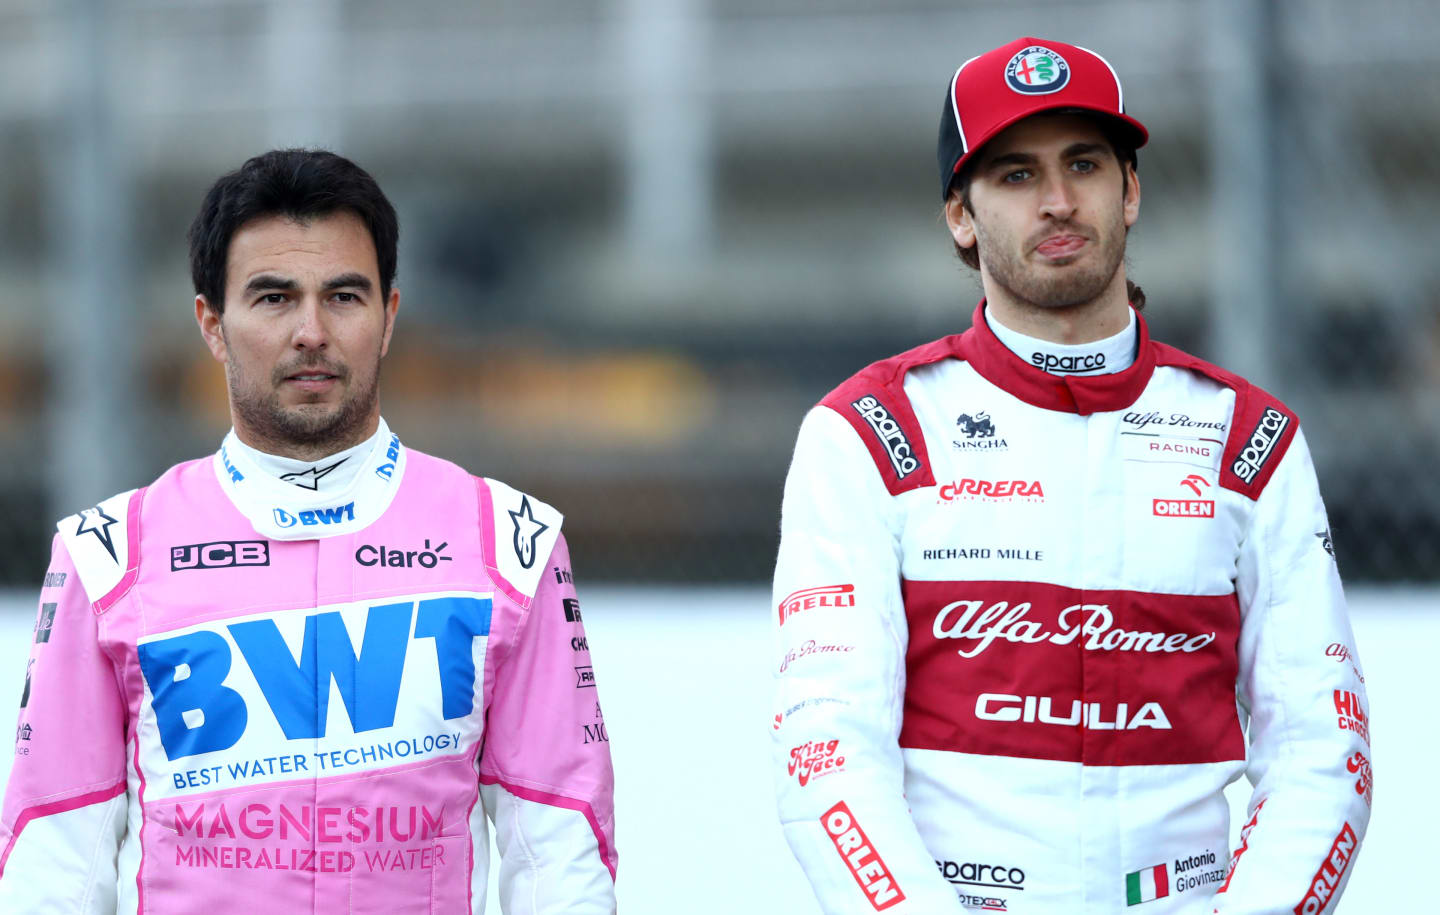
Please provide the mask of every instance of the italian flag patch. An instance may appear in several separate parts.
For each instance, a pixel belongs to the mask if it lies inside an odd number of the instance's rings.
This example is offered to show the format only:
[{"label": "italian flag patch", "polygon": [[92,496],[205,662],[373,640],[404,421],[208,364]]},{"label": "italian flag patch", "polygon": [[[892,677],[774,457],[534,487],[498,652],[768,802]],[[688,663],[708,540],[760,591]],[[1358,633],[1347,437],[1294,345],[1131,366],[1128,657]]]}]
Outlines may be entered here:
[{"label": "italian flag patch", "polygon": [[1132,906],[1169,896],[1169,884],[1166,865],[1162,863],[1127,875],[1126,884],[1127,906]]}]

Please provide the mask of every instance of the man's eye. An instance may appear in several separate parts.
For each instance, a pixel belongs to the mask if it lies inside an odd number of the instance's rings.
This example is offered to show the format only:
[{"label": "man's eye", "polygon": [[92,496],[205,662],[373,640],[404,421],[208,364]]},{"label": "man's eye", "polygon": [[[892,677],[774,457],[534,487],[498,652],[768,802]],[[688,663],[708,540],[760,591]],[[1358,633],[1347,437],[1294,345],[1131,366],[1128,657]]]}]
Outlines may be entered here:
[{"label": "man's eye", "polygon": [[336,292],[335,297],[336,301],[344,303],[352,303],[359,300],[355,294],[347,292]]},{"label": "man's eye", "polygon": [[1020,183],[1029,178],[1031,173],[1028,169],[1022,169],[1005,174],[1002,180],[1006,183]]},{"label": "man's eye", "polygon": [[282,293],[271,293],[262,296],[261,301],[266,304],[283,304],[286,300],[286,296]]},{"label": "man's eye", "polygon": [[1076,160],[1072,165],[1072,169],[1084,173],[1089,173],[1094,171],[1097,167],[1095,162],[1088,160]]}]

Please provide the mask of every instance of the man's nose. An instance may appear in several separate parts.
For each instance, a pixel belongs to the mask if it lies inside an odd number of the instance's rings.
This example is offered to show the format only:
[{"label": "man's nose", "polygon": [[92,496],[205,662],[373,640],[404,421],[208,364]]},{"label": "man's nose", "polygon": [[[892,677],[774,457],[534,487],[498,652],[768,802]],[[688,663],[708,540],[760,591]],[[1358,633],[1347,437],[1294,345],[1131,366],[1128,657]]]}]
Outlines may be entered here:
[{"label": "man's nose", "polygon": [[1041,189],[1040,206],[1041,215],[1061,221],[1069,219],[1075,211],[1076,207],[1073,189],[1062,175],[1044,178]]},{"label": "man's nose", "polygon": [[322,349],[328,344],[328,331],[326,327],[324,309],[317,297],[306,296],[301,302],[297,311],[297,321],[292,337],[292,345],[297,349],[303,350],[312,349]]}]

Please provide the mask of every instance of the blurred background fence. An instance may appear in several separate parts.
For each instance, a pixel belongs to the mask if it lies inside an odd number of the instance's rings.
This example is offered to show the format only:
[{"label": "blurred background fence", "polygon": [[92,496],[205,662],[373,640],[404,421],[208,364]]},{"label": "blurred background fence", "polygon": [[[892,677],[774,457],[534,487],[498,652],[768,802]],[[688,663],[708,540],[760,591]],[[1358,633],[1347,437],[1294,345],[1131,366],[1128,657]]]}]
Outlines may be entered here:
[{"label": "blurred background fence", "polygon": [[1440,580],[1440,258],[1435,234],[1440,188],[1440,6],[1426,0],[1019,0],[481,0],[0,0],[0,585],[34,587],[44,567],[51,521],[213,449],[227,426],[223,379],[194,331],[184,233],[207,184],[251,155],[277,145],[327,145],[372,170],[400,211],[402,315],[382,387],[385,416],[409,443],[529,490],[562,508],[583,577],[638,582],[763,582],[773,563],[781,487],[796,427],[808,406],[864,363],[968,326],[979,281],[954,258],[940,218],[933,146],[946,80],[963,59],[1023,34],[1060,39],[1099,50],[1122,75],[1128,108],[1152,130],[1139,161],[1145,202],[1131,241],[1130,275],[1145,287],[1155,335],[1249,376],[1290,402],[1306,426],[1348,580]]}]

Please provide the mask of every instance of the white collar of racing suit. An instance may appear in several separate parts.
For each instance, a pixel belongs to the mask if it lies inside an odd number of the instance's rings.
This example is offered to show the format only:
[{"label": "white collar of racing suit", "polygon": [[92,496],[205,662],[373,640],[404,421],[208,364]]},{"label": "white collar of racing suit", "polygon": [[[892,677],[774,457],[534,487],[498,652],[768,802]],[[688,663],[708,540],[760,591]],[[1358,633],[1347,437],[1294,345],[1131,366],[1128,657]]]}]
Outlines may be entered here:
[{"label": "white collar of racing suit", "polygon": [[1122,331],[1104,339],[1087,343],[1070,345],[1050,342],[1026,335],[1003,325],[987,307],[984,311],[984,319],[998,340],[1028,364],[1054,375],[1075,376],[1090,376],[1119,373],[1135,363],[1138,340],[1135,311],[1127,307],[1128,324]]},{"label": "white collar of racing suit", "polygon": [[366,528],[387,510],[401,482],[406,462],[406,450],[381,417],[375,434],[364,443],[316,462],[301,462],[260,452],[241,442],[232,428],[211,461],[225,494],[261,536],[277,540],[308,540],[353,533]]}]

